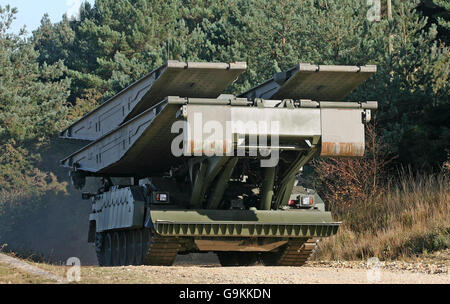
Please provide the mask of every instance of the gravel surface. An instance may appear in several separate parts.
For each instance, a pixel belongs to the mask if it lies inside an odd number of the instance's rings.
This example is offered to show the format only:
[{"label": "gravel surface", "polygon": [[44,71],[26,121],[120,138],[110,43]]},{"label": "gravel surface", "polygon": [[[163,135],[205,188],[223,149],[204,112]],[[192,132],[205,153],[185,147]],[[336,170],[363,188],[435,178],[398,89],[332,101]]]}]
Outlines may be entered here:
[{"label": "gravel surface", "polygon": [[[175,265],[170,267],[142,266],[108,267],[99,267],[85,266],[81,268],[81,283],[93,283],[112,284],[116,283],[153,284],[272,284],[375,284],[450,284],[450,278],[448,270],[448,251],[443,257],[442,255],[437,259],[418,260],[409,262],[383,262],[370,264],[363,262],[310,262],[302,267],[267,267],[259,265],[250,267],[220,267],[216,255],[205,255],[199,263],[199,257],[195,255],[177,259]],[[1,262],[44,277],[54,276],[60,283],[70,267],[34,263],[32,268],[23,267],[24,262],[9,258]]]},{"label": "gravel surface", "polygon": [[173,283],[192,284],[200,283],[205,284],[318,284],[351,284],[355,283],[364,284],[371,284],[376,283],[389,284],[393,283],[398,284],[450,284],[450,279],[448,274],[437,274],[411,273],[410,271],[390,270],[381,269],[378,273],[369,271],[365,269],[336,268],[326,267],[266,267],[262,266],[244,267],[219,267],[207,265],[207,266],[138,267],[121,267],[117,268],[106,277],[106,281],[110,283],[123,282],[120,278],[127,273],[133,277],[139,277],[143,282],[169,284]]},{"label": "gravel surface", "polygon": [[[448,250],[428,257],[411,261],[381,261],[373,260],[369,263],[361,261],[323,262],[310,261],[303,267],[266,267],[262,266],[225,268],[220,266],[214,255],[206,256],[198,256],[193,255],[178,259],[171,271],[178,272],[187,280],[182,283],[189,283],[189,279],[196,283],[271,283],[278,284],[293,283],[297,284],[312,283],[330,284],[341,283],[370,283],[382,283],[386,284],[393,283],[407,284],[412,283],[429,283],[450,284],[450,278],[448,269],[450,265],[450,252]],[[195,261],[201,259],[205,260],[208,256],[208,265],[200,266]],[[186,269],[179,267],[183,265]]]},{"label": "gravel surface", "polygon": [[[444,274],[448,275],[448,266],[442,263],[434,264],[429,264],[422,262],[408,262],[397,261],[393,262],[377,262],[374,267],[379,269],[383,271],[405,271],[414,273],[431,274]],[[309,262],[309,265],[313,267],[329,268],[342,269],[371,269],[366,262],[349,262],[345,261],[343,262]]]}]

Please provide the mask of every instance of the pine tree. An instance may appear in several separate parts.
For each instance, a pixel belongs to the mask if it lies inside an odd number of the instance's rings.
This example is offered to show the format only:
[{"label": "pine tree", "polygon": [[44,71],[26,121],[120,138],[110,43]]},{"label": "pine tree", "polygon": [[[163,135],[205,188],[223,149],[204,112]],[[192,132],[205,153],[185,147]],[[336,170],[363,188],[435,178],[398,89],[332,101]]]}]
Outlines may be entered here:
[{"label": "pine tree", "polygon": [[48,142],[48,137],[58,130],[63,126],[67,109],[65,105],[68,94],[69,80],[62,77],[65,68],[63,62],[59,61],[51,65],[45,64],[39,65],[37,61],[38,54],[23,35],[23,31],[18,35],[8,33],[17,10],[8,6],[4,8],[0,6],[0,152],[0,191],[6,191],[14,188],[24,190],[48,185],[45,179],[49,175],[34,168],[34,164],[39,160],[39,153]]},{"label": "pine tree", "polygon": [[438,33],[438,39],[441,40],[448,46],[450,41],[450,2],[447,0],[421,0],[418,8],[424,15],[429,17],[428,21],[429,25],[433,24],[437,25]]},{"label": "pine tree", "polygon": [[[450,149],[450,118],[449,87],[448,82],[450,59],[449,49],[440,45],[436,39],[437,32],[435,24],[427,28],[427,19],[417,12],[418,1],[393,1],[393,20],[385,30],[384,41],[384,52],[379,60],[377,75],[370,80],[363,90],[359,90],[359,96],[380,101],[381,108],[377,112],[379,126],[381,126],[385,139],[390,145],[392,152],[400,154],[399,161],[404,165],[423,170],[438,169],[446,159],[446,150]],[[392,54],[388,50],[388,34],[392,34],[393,50]]]}]

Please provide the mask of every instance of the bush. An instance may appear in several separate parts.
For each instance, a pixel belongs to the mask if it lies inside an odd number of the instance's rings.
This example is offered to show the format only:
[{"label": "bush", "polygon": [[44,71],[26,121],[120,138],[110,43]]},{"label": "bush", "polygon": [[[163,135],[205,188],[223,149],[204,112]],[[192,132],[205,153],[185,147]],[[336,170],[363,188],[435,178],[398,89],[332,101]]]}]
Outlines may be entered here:
[{"label": "bush", "polygon": [[450,181],[448,177],[442,174],[423,176],[404,172],[398,178],[397,182],[390,181],[379,196],[368,198],[365,202],[351,201],[352,208],[340,208],[339,213],[335,213],[335,217],[343,222],[337,235],[322,241],[316,255],[316,259],[364,259],[375,256],[381,259],[393,259],[414,256],[418,254],[450,249]]}]

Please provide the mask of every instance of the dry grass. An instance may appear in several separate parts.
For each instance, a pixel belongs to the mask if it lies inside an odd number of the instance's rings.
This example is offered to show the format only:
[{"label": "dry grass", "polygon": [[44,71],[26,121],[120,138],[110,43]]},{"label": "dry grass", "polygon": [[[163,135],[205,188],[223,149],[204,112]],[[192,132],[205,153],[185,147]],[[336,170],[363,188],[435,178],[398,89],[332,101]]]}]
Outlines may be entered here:
[{"label": "dry grass", "polygon": [[0,284],[36,284],[51,283],[55,283],[54,281],[35,275],[30,274],[26,272],[19,270],[8,265],[0,264]]},{"label": "dry grass", "polygon": [[319,191],[336,218],[343,222],[337,235],[323,241],[316,255],[316,259],[333,260],[354,260],[375,257],[385,260],[412,257],[418,254],[448,249],[450,245],[450,160],[443,164],[441,173],[425,175],[405,170],[396,174],[389,173],[390,164],[396,158],[390,152],[383,139],[376,135],[376,127],[368,127],[366,131],[366,155],[362,158],[342,158],[320,159],[314,163],[319,183]]},{"label": "dry grass", "polygon": [[398,183],[388,182],[384,191],[362,202],[351,202],[351,208],[340,209],[336,217],[344,222],[337,235],[322,242],[315,258],[329,260],[347,260],[364,259],[375,256],[384,260],[403,258],[414,256],[418,254],[448,249],[450,245],[450,186],[449,177],[444,174],[414,177],[412,173],[402,173]]}]

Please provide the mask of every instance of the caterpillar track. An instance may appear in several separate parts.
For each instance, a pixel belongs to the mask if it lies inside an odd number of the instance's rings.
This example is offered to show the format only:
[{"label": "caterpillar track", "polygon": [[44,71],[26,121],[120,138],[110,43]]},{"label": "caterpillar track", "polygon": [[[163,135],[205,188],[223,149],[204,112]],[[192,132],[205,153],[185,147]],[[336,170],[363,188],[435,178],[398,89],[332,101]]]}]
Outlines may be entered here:
[{"label": "caterpillar track", "polygon": [[164,266],[170,266],[174,262],[180,247],[180,244],[176,238],[161,237],[156,234],[150,229],[141,229],[137,230],[117,231],[110,231],[96,234],[95,246],[98,260],[100,266],[107,266],[143,265]]},{"label": "caterpillar track", "polygon": [[[113,266],[139,265],[160,266],[172,266],[181,247],[181,243],[177,238],[171,237],[161,237],[150,229],[139,229],[141,230],[117,231],[113,231],[97,233],[95,243],[97,256],[100,266],[108,267]],[[318,239],[314,238],[309,240],[301,239],[291,240],[279,250],[275,252],[261,253],[253,252],[217,252],[221,266],[250,266],[260,262],[268,266],[303,266],[314,252],[317,246]]]},{"label": "caterpillar track", "polygon": [[144,260],[144,265],[171,266],[174,262],[176,258],[178,252],[181,246],[177,239],[175,238],[160,237],[153,233],[151,239],[151,240],[145,250],[146,254]]},{"label": "caterpillar track", "polygon": [[300,239],[290,240],[287,245],[279,251],[275,252],[270,252],[262,255],[261,259],[264,264],[268,266],[303,266],[311,256],[314,252],[316,250],[319,239],[315,238],[310,239]]}]

